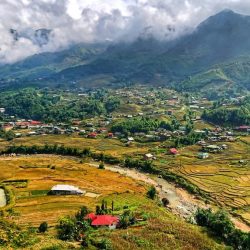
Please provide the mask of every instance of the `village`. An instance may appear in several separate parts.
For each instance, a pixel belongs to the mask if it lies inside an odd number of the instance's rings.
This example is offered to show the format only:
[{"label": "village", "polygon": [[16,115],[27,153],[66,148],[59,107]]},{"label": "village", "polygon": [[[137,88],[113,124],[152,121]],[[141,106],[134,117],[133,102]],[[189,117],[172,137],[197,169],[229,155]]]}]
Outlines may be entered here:
[{"label": "village", "polygon": [[[121,100],[120,106],[111,113],[95,116],[88,115],[82,119],[76,118],[71,119],[66,122],[59,121],[54,123],[27,119],[23,119],[7,113],[5,107],[0,108],[2,119],[0,123],[1,128],[7,136],[8,141],[15,138],[54,135],[76,135],[82,138],[116,140],[120,140],[125,146],[129,147],[134,143],[150,143],[154,142],[161,146],[168,148],[167,153],[175,155],[179,153],[178,148],[189,145],[196,144],[200,146],[200,151],[196,157],[203,159],[209,157],[209,153],[218,153],[227,149],[230,142],[235,142],[241,136],[249,135],[250,131],[250,126],[245,125],[230,127],[217,126],[201,119],[203,111],[211,108],[212,104],[208,99],[195,96],[183,96],[171,90],[160,88],[154,90],[141,86],[140,87],[119,89],[112,91],[110,95]],[[73,92],[74,98],[66,92],[66,97],[61,97],[70,106],[70,100],[75,101],[75,98],[83,99],[98,93],[90,92],[85,93],[81,90]],[[145,124],[134,125],[137,121],[139,124],[141,120],[149,121],[153,124],[156,119],[164,122],[164,123],[145,128]],[[224,106],[239,102],[243,97],[232,98],[231,102],[225,100]],[[144,160],[153,160],[157,157],[150,153],[148,153],[144,155]],[[191,140],[186,138],[191,134],[195,138]],[[124,129],[127,125],[129,128]]]},{"label": "village", "polygon": [[[39,93],[41,104],[53,101],[54,105],[41,107],[48,110],[44,114],[25,106],[22,112],[16,107],[0,106],[0,134],[1,162],[3,170],[11,168],[18,177],[2,176],[2,187],[0,191],[3,207],[12,206],[13,214],[12,219],[26,225],[27,216],[31,215],[33,224],[42,228],[50,225],[57,229],[59,239],[76,241],[80,244],[100,244],[89,240],[87,235],[100,234],[107,229],[117,233],[124,229],[131,230],[151,224],[144,212],[144,203],[152,206],[151,202],[162,204],[165,214],[169,212],[186,221],[196,213],[198,207],[210,208],[224,204],[229,211],[234,211],[241,219],[236,222],[248,231],[249,211],[240,209],[248,205],[248,201],[239,199],[234,188],[237,179],[232,179],[231,175],[237,176],[244,185],[238,188],[242,194],[247,194],[244,184],[248,179],[244,177],[249,165],[248,146],[250,127],[246,123],[231,125],[219,125],[206,119],[206,113],[218,104],[203,96],[184,94],[160,87],[152,89],[144,86],[138,86],[111,90],[95,91],[86,91],[82,90],[53,92],[48,91]],[[238,106],[242,97],[223,101],[219,105],[230,108],[234,105]],[[65,229],[70,225],[78,230],[74,234],[65,236]],[[14,196],[8,201],[5,190]],[[42,215],[42,211],[47,214],[46,224]],[[233,201],[226,198],[228,193],[233,196]],[[66,216],[58,222],[58,214]],[[39,204],[35,208],[29,205],[34,203]],[[49,108],[57,115],[51,116]],[[36,97],[36,91],[31,93]],[[77,209],[78,213],[72,215]]]}]

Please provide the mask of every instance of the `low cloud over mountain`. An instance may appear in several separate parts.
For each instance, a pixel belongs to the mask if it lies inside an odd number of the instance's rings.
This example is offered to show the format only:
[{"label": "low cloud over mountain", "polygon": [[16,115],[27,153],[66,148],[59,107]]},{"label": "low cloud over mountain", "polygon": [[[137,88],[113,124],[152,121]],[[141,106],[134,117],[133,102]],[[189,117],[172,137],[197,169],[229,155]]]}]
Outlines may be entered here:
[{"label": "low cloud over mountain", "polygon": [[132,41],[136,39],[140,36],[146,36],[151,35],[160,40],[170,40],[187,33],[191,31],[203,20],[226,7],[245,14],[250,14],[250,2],[243,0],[204,0],[118,0],[87,0],[83,1],[79,0],[2,0],[0,3],[0,14],[1,18],[0,27],[1,36],[0,53],[0,63],[11,63],[17,61],[34,54],[49,51],[56,51],[65,48],[70,45],[83,42],[88,43],[110,41]]}]

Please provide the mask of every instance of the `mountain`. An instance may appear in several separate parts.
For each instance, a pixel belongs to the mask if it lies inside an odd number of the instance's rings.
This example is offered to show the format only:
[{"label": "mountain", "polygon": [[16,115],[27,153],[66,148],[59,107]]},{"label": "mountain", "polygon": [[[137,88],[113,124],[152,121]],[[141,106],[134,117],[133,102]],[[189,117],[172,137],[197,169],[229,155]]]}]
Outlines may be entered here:
[{"label": "mountain", "polygon": [[60,71],[67,68],[85,64],[89,63],[89,61],[94,59],[98,55],[102,53],[106,49],[107,45],[103,44],[79,44],[73,46],[68,49],[62,51],[56,52],[50,52],[38,54],[29,57],[24,60],[11,65],[7,65],[0,67],[0,77],[2,80],[11,78],[11,79],[15,78],[29,80],[33,80],[39,78],[47,78]]},{"label": "mountain", "polygon": [[[93,47],[80,44],[62,52],[48,53],[33,56],[13,65],[8,65],[0,68],[0,77],[3,82],[10,78],[18,78],[24,81],[33,81],[38,78],[43,78],[44,82],[55,83],[64,83],[75,82],[80,85],[90,85],[93,81],[97,81],[100,85],[107,83],[101,79],[108,79],[113,82],[125,81],[130,82],[138,82],[154,84],[168,84],[181,89],[189,90],[214,88],[215,85],[237,87],[250,89],[250,35],[248,31],[250,30],[250,16],[241,15],[230,10],[225,10],[215,15],[210,17],[204,21],[191,33],[181,37],[174,41],[158,41],[151,36],[139,38],[131,43],[123,43]],[[14,33],[15,38],[18,35]]]}]

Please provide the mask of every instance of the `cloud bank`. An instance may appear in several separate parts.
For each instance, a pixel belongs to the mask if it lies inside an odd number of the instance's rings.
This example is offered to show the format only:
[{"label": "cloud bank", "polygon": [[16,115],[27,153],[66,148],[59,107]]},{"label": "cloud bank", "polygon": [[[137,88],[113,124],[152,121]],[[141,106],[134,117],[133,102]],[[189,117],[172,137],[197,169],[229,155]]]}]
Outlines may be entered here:
[{"label": "cloud bank", "polygon": [[[158,39],[170,40],[194,29],[198,24],[209,16],[226,8],[245,14],[250,14],[250,1],[242,0],[143,0],[35,0],[0,0],[0,30],[1,34],[0,51],[0,63],[12,63],[34,54],[49,51],[54,51],[62,49],[72,44],[83,42],[88,43],[108,41],[132,41],[142,35],[151,34]],[[49,41],[40,43],[35,38],[35,31],[41,29],[47,29],[52,31],[48,35]],[[18,40],[10,33],[10,29],[16,30],[19,35]]]}]

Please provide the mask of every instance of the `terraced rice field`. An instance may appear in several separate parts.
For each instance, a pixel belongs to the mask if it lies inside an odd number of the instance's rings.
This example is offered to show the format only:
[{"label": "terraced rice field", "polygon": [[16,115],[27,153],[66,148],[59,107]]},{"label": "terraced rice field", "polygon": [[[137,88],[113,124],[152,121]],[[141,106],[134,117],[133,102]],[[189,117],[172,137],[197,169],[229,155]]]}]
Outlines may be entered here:
[{"label": "terraced rice field", "polygon": [[[86,138],[75,134],[70,136],[66,135],[44,135],[31,137],[27,137],[17,138],[12,141],[11,144],[22,145],[32,146],[33,145],[43,145],[48,144],[53,145],[55,144],[60,145],[64,145],[68,147],[73,147],[81,149],[85,148],[89,148],[96,152],[105,152],[105,154],[112,155],[116,157],[120,157],[131,154],[136,153],[144,153],[148,151],[148,145],[136,143],[128,147],[117,139],[112,139],[102,138],[92,139]],[[4,141],[0,141],[0,150],[8,146],[8,142]],[[151,145],[154,146],[154,144]]]},{"label": "terraced rice field", "polygon": [[180,174],[203,190],[209,193],[214,200],[219,204],[224,207],[232,208],[236,213],[240,215],[250,224],[250,150],[250,146],[240,141],[233,143],[228,143],[229,148],[226,150],[218,154],[210,154],[209,158],[203,160],[197,159],[198,147],[196,146],[186,148],[182,150],[181,155],[176,158],[182,163],[179,167],[173,167],[172,171]]},{"label": "terraced rice field", "polygon": [[[125,176],[105,170],[100,170],[85,163],[81,163],[78,159],[55,156],[38,155],[36,156],[4,157],[0,157],[0,181],[13,187],[16,201],[12,214],[12,219],[22,225],[26,225],[28,221],[33,225],[37,225],[46,219],[50,225],[54,225],[61,216],[75,213],[81,206],[85,205],[94,210],[96,205],[99,204],[104,197],[114,194],[121,194],[125,193],[132,194],[140,194],[144,196],[146,192],[145,186]],[[88,192],[85,196],[48,196],[47,193],[55,184],[67,184],[76,186]]]}]

